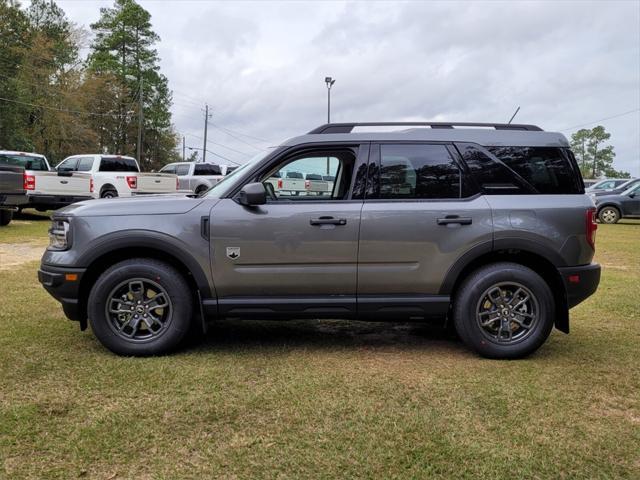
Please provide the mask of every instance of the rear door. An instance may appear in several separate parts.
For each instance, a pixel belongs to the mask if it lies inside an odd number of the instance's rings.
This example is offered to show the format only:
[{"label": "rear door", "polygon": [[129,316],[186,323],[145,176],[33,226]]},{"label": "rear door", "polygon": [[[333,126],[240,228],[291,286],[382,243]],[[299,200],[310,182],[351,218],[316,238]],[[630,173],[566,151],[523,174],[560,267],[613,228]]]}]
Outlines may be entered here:
[{"label": "rear door", "polygon": [[442,313],[448,306],[448,298],[438,297],[448,271],[460,257],[473,248],[491,250],[492,232],[491,210],[484,197],[476,193],[466,179],[453,147],[447,144],[409,143],[372,144],[366,197],[362,212],[358,264],[358,309],[361,315],[397,315],[418,319],[432,313]]},{"label": "rear door", "polygon": [[[292,309],[297,313],[316,317],[329,316],[354,317],[356,309],[357,256],[362,200],[351,198],[354,173],[363,162],[366,166],[368,146],[345,145],[297,150],[275,160],[248,182],[261,181],[270,194],[266,205],[254,207],[241,206],[234,198],[224,199],[217,203],[211,214],[212,269],[218,298],[220,315],[229,316],[249,316],[274,315]],[[272,177],[276,172],[289,170],[336,175],[336,180],[332,194],[327,196],[301,195],[277,191],[273,186]]]}]

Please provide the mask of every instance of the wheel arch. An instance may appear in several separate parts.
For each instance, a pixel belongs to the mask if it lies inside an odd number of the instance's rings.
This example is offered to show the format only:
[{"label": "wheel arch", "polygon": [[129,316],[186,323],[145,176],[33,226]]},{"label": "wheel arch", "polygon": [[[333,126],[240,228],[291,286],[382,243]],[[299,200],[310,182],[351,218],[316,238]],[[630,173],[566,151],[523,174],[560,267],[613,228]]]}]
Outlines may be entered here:
[{"label": "wheel arch", "polygon": [[459,258],[449,270],[441,287],[440,294],[447,294],[454,298],[457,290],[462,282],[470,273],[479,268],[486,265],[499,262],[513,262],[528,267],[542,277],[548,284],[554,297],[555,307],[555,327],[564,333],[569,333],[569,319],[566,289],[557,267],[566,265],[558,254],[554,252],[546,252],[547,248],[536,245],[526,245],[525,242],[519,241],[512,243],[505,241],[499,241],[492,249],[485,244],[474,248]]},{"label": "wheel arch", "polygon": [[621,217],[622,217],[622,209],[621,204],[617,203],[613,201],[608,201],[597,206],[596,215],[600,214],[601,210],[607,207],[613,207],[617,209],[618,211]]},{"label": "wheel arch", "polygon": [[100,187],[100,191],[99,193],[101,197],[106,190],[112,190],[117,192],[117,190],[115,186],[109,183],[105,183]]},{"label": "wheel arch", "polygon": [[210,298],[212,294],[212,289],[207,275],[195,258],[175,241],[167,241],[164,235],[160,237],[149,237],[149,232],[145,232],[144,236],[130,232],[119,232],[118,236],[110,236],[77,260],[79,265],[86,265],[86,270],[82,277],[79,292],[79,305],[81,313],[81,318],[86,318],[86,304],[90,291],[100,274],[112,265],[121,261],[134,258],[150,258],[165,262],[172,266],[182,274],[193,291],[195,297]]}]

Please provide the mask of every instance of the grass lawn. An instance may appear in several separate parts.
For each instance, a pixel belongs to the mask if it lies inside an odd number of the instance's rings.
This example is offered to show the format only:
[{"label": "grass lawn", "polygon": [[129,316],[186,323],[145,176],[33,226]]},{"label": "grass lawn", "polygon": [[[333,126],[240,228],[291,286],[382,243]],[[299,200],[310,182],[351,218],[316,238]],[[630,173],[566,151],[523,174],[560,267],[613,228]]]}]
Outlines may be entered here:
[{"label": "grass lawn", "polygon": [[[223,322],[214,326],[205,341],[163,358],[131,359],[117,357],[100,346],[90,331],[80,332],[76,323],[65,320],[60,307],[39,285],[36,278],[37,260],[4,270],[0,262],[0,478],[304,478],[355,477],[380,478],[640,478],[640,224],[599,225],[597,260],[604,265],[602,284],[596,295],[572,311],[572,334],[555,333],[534,356],[522,361],[485,361],[466,350],[459,341],[426,326],[335,322]],[[0,231],[0,243],[44,245],[48,222],[27,216]]]}]

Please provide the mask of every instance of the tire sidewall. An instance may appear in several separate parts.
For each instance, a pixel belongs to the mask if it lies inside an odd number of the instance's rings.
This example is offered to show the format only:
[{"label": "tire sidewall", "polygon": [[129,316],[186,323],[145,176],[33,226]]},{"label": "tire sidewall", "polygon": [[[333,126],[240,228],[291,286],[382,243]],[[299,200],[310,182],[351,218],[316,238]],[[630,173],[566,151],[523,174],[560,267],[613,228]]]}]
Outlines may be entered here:
[{"label": "tire sidewall", "polygon": [[[525,357],[539,348],[547,339],[553,327],[555,310],[553,296],[546,282],[534,271],[521,265],[509,263],[502,263],[488,266],[480,269],[470,275],[460,288],[454,304],[454,324],[459,335],[467,345],[485,357],[494,358],[512,359]],[[491,286],[503,282],[513,282],[521,284],[528,288],[538,301],[539,317],[533,332],[519,342],[509,345],[501,345],[488,339],[483,333],[476,319],[476,308],[481,296]]]},{"label": "tire sidewall", "polygon": [[[620,218],[620,214],[619,210],[615,207],[607,206],[602,208],[598,214],[599,221],[605,224],[614,224],[618,222]],[[615,214],[615,219],[612,221],[606,221],[603,217],[603,213],[608,210],[612,210]]]},{"label": "tire sidewall", "polygon": [[[88,312],[89,322],[95,335],[104,346],[115,353],[122,355],[144,356],[164,354],[177,347],[189,329],[192,315],[192,297],[187,284],[179,272],[168,265],[161,262],[141,259],[137,261],[130,260],[114,265],[101,275],[92,288],[88,301]],[[166,330],[159,336],[143,342],[131,342],[119,336],[110,325],[105,310],[109,295],[115,287],[125,281],[134,278],[146,278],[160,284],[166,291],[171,301],[172,307],[172,316],[171,321]]]}]

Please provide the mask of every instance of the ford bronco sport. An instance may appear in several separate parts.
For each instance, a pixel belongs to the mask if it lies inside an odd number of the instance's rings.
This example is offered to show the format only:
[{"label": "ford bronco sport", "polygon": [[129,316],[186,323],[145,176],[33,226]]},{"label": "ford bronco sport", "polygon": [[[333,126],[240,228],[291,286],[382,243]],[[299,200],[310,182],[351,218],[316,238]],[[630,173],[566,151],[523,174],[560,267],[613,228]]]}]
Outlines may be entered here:
[{"label": "ford bronco sport", "polygon": [[[260,154],[202,195],[131,198],[82,202],[54,212],[49,242],[38,276],[45,289],[61,302],[67,318],[78,321],[84,330],[89,322],[95,335],[107,348],[121,355],[159,355],[177,346],[193,326],[206,330],[207,321],[224,318],[326,318],[421,321],[439,318],[452,323],[464,343],[484,357],[515,358],[531,354],[545,342],[553,327],[569,333],[569,310],[596,291],[601,267],[592,263],[596,227],[594,203],[587,195],[575,160],[565,137],[531,125],[447,123],[411,124],[327,124]],[[281,174],[291,171],[335,177],[330,195],[295,195],[275,187]]]}]

